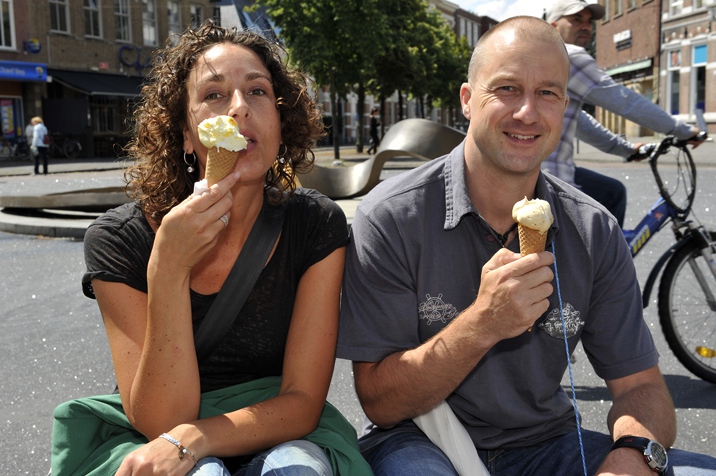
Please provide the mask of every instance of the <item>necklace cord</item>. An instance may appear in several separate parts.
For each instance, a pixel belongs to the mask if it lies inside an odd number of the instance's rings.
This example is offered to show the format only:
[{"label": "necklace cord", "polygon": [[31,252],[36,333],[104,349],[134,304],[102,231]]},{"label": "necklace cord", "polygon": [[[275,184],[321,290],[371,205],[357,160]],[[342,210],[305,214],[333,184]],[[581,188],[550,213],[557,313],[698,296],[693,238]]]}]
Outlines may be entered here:
[{"label": "necklace cord", "polygon": [[553,254],[555,258],[554,261],[555,281],[556,281],[560,312],[563,336],[568,367],[570,383],[574,408],[580,449],[584,476],[588,476],[583,442],[581,430],[581,426],[575,388],[568,341],[561,291],[557,266],[557,262],[554,241],[554,239],[551,244]]}]

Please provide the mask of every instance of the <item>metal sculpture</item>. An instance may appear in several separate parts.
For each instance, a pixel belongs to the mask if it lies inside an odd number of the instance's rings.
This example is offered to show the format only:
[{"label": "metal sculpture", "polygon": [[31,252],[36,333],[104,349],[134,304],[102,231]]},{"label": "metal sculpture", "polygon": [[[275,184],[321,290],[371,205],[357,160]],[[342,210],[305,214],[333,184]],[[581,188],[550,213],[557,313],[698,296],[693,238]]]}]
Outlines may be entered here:
[{"label": "metal sculpture", "polygon": [[353,166],[328,167],[317,165],[308,173],[297,175],[302,186],[315,189],[332,199],[349,198],[366,194],[380,182],[380,175],[386,161],[395,157],[412,157],[428,161],[446,154],[464,140],[466,134],[455,129],[428,120],[415,118],[403,120],[393,125],[384,136],[376,155],[361,163]]}]

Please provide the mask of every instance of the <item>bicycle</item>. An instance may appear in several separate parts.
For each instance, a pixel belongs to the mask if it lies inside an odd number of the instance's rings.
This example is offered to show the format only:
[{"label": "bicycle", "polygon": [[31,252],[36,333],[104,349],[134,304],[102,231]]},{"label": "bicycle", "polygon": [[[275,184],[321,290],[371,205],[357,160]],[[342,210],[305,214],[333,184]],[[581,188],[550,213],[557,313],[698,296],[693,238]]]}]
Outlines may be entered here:
[{"label": "bicycle", "polygon": [[[658,260],[652,269],[645,284],[642,296],[644,309],[648,306],[651,293],[662,268],[657,297],[659,321],[667,343],[681,364],[700,379],[716,384],[716,231],[706,230],[694,215],[691,208],[696,194],[696,168],[686,142],[667,135],[659,144],[648,144],[641,147],[638,153],[625,160],[630,161],[647,158],[650,165],[661,196],[633,230],[624,229],[623,233],[630,247],[632,256],[636,257],[653,236],[670,222],[676,240]],[[659,170],[659,158],[664,164],[666,156],[670,156],[677,172],[669,176],[666,169]],[[702,115],[697,113],[701,131],[695,140],[704,142],[708,137]]]},{"label": "bicycle", "polygon": [[79,141],[65,137],[65,135],[56,133],[51,135],[51,140],[49,146],[49,151],[50,156],[55,158],[64,157],[69,159],[73,159],[77,158],[82,150],[82,147]]}]

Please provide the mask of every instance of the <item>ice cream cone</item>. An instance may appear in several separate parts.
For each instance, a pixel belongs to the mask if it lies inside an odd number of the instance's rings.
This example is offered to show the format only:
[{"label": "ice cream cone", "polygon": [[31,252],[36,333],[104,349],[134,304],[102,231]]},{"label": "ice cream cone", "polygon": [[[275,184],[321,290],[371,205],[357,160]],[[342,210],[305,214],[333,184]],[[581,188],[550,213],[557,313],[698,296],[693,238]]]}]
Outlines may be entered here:
[{"label": "ice cream cone", "polygon": [[529,228],[520,224],[518,226],[518,230],[520,246],[520,255],[525,256],[529,254],[540,252],[545,250],[545,248],[547,233],[540,233],[540,231]]},{"label": "ice cream cone", "polygon": [[210,187],[228,175],[233,168],[239,152],[217,147],[213,147],[208,150],[207,162],[205,176],[208,187]]}]

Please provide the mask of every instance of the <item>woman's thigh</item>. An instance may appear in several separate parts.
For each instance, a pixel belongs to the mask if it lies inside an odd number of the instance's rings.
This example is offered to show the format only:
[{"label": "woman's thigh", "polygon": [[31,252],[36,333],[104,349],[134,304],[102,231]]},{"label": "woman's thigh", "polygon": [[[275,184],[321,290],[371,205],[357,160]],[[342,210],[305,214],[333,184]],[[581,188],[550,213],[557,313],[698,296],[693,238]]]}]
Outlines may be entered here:
[{"label": "woman's thigh", "polygon": [[332,465],[322,449],[313,443],[303,440],[294,440],[279,445],[269,450],[256,455],[248,465],[237,472],[234,476],[261,476],[265,475],[286,476],[333,476]]}]

